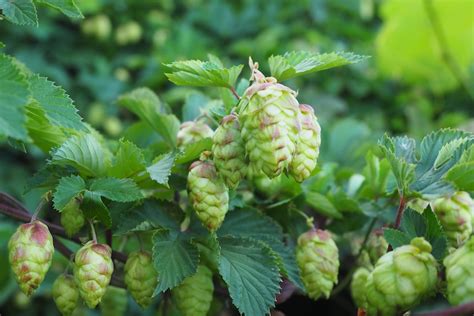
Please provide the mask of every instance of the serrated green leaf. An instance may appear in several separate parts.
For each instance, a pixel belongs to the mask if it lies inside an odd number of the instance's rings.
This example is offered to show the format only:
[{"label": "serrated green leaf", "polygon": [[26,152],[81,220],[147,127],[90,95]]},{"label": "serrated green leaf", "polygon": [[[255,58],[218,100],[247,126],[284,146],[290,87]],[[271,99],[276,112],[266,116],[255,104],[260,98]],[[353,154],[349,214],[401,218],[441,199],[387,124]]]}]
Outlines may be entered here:
[{"label": "serrated green leaf", "polygon": [[279,269],[275,259],[266,247],[261,244],[250,239],[226,237],[219,239],[221,250],[219,261],[219,272],[226,283],[233,303],[236,306],[240,313],[251,316],[256,315],[265,315],[269,313],[270,308],[275,305],[275,298],[280,290],[280,280]]},{"label": "serrated green leaf", "polygon": [[205,138],[187,145],[186,146],[182,153],[178,156],[176,160],[176,164],[183,164],[197,159],[203,151],[210,150],[212,149],[212,139],[210,138]]},{"label": "serrated green leaf", "polygon": [[424,209],[423,216],[427,226],[426,239],[431,243],[432,247],[432,253],[435,258],[439,261],[443,259],[446,254],[448,247],[448,240],[443,228],[436,215],[431,208]]},{"label": "serrated green leaf", "polygon": [[111,216],[109,210],[105,205],[102,200],[100,195],[94,192],[88,191],[87,190],[84,192],[81,209],[86,217],[91,220],[96,219],[100,221],[105,227],[110,228],[112,224]]},{"label": "serrated green leaf", "polygon": [[368,56],[363,56],[348,52],[335,52],[322,54],[303,51],[295,51],[286,53],[283,55],[271,56],[268,60],[272,76],[281,81],[311,73],[345,65],[357,63],[368,58]]},{"label": "serrated green leaf", "polygon": [[80,194],[86,189],[86,185],[84,180],[80,176],[76,176],[72,175],[73,176],[64,177],[60,179],[55,191],[53,195],[53,201],[55,209],[61,212],[64,208],[72,199],[76,197]]},{"label": "serrated green leaf", "polygon": [[7,20],[13,23],[21,25],[29,25],[36,26],[38,25],[38,21],[36,8],[32,0],[0,0],[0,9],[2,10],[2,14],[6,17]]},{"label": "serrated green leaf", "polygon": [[69,128],[80,131],[87,131],[87,129],[83,123],[81,118],[77,112],[77,110],[73,104],[73,102],[63,89],[47,79],[38,75],[33,75],[28,78],[30,94],[43,109],[50,123],[55,126]]},{"label": "serrated green leaf", "polygon": [[0,91],[0,136],[6,136],[17,140],[26,141],[27,139],[27,131],[25,125],[26,121],[25,110],[25,106],[27,105],[29,93],[28,90],[28,85],[25,77],[18,66],[16,64],[14,59],[4,54],[0,54],[0,87],[2,87]]},{"label": "serrated green leaf", "polygon": [[110,162],[107,154],[102,146],[96,138],[91,134],[82,134],[84,135],[74,136],[70,138],[65,142],[56,150],[52,154],[51,163],[54,164],[64,166],[71,166],[77,169],[81,175],[88,176],[99,176],[104,174]]},{"label": "serrated green leaf", "polygon": [[451,168],[446,175],[446,179],[454,184],[459,191],[474,191],[474,161],[458,164]]},{"label": "serrated green leaf", "polygon": [[394,249],[401,246],[405,245],[410,244],[411,240],[411,238],[405,233],[399,230],[397,230],[389,228],[385,228],[383,229],[384,237],[386,240],[392,247]]},{"label": "serrated green leaf", "polygon": [[312,191],[307,191],[309,192],[305,192],[305,199],[308,204],[313,208],[323,215],[328,216],[332,218],[341,218],[342,215],[327,197],[320,193]]},{"label": "serrated green leaf", "polygon": [[401,230],[405,232],[410,238],[410,239],[414,238],[418,236],[425,236],[427,229],[426,221],[421,214],[411,209],[407,209],[404,213],[400,226]]},{"label": "serrated green leaf", "polygon": [[84,17],[79,9],[73,0],[34,0],[38,3],[41,3],[49,6],[58,10],[67,16],[71,18],[82,18]]},{"label": "serrated green leaf", "polygon": [[62,177],[65,177],[71,174],[74,170],[72,169],[49,165],[46,165],[41,168],[31,177],[27,181],[27,185],[25,189],[25,193],[27,193],[34,189],[44,189],[45,191],[52,190],[56,187]]},{"label": "serrated green leaf", "polygon": [[444,145],[441,149],[434,163],[434,169],[437,169],[445,163],[451,159],[457,149],[463,144],[469,140],[466,138],[458,138]]},{"label": "serrated green leaf", "polygon": [[157,161],[146,169],[152,179],[158,183],[163,185],[168,186],[168,180],[175,162],[177,154],[176,152],[170,152],[159,157]]},{"label": "serrated green leaf", "polygon": [[142,120],[148,123],[171,147],[175,147],[177,133],[180,125],[178,119],[172,114],[164,114],[161,102],[156,94],[148,88],[139,88],[119,97],[118,104],[126,108],[137,115]]},{"label": "serrated green leaf", "polygon": [[110,167],[108,171],[108,175],[114,177],[119,178],[123,178],[134,177],[140,172],[145,170],[145,160],[144,156],[143,151],[139,148],[133,143],[129,141],[124,140],[120,140],[118,149],[111,167]]},{"label": "serrated green leaf", "polygon": [[225,68],[221,65],[215,63],[211,61],[204,62],[199,60],[187,60],[185,61],[177,61],[166,65],[171,71],[171,73],[165,73],[169,80],[177,85],[192,86],[196,86],[201,87],[205,86],[224,87],[228,88],[233,87],[244,65],[234,66],[230,68]]},{"label": "serrated green leaf", "polygon": [[103,178],[92,180],[89,190],[103,197],[106,197],[107,199],[119,202],[129,202],[138,200],[143,198],[143,196],[135,182],[131,179],[122,179],[114,178],[108,177],[110,178]]},{"label": "serrated green leaf", "polygon": [[159,275],[160,279],[159,283],[154,292],[154,295],[167,290],[173,288],[182,282],[187,277],[195,273],[199,262],[199,254],[197,246],[191,243],[189,240],[181,239],[177,236],[173,236],[167,231],[157,231],[153,238],[153,258],[154,266]]}]

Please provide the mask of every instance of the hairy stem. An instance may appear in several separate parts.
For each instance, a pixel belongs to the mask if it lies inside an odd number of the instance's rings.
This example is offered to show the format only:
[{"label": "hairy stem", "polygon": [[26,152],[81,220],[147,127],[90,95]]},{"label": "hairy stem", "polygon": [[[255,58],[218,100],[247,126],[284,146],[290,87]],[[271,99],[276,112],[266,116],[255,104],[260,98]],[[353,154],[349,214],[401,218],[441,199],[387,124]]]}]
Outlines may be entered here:
[{"label": "hairy stem", "polygon": [[[406,206],[407,201],[404,197],[403,194],[400,198],[399,206],[397,212],[396,219],[393,227],[397,230],[400,226],[401,222]],[[388,245],[387,252],[393,250],[393,247],[390,245]]]},{"label": "hairy stem", "polygon": [[234,87],[231,87],[229,88],[233,95],[235,96],[237,100],[240,100],[240,97]]}]

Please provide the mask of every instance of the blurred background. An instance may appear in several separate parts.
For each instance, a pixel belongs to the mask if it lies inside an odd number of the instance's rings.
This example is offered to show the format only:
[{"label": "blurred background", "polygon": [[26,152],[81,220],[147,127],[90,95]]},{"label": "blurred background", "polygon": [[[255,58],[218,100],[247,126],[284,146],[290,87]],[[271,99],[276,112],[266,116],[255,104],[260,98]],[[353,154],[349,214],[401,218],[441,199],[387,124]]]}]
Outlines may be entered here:
[{"label": "blurred background", "polygon": [[[417,139],[437,128],[454,127],[474,131],[474,0],[271,0],[220,1],[216,0],[76,0],[86,19],[73,21],[51,9],[39,8],[39,28],[17,26],[1,20],[0,39],[6,46],[3,51],[17,58],[33,71],[51,79],[68,91],[85,120],[109,137],[117,139],[124,136],[132,139],[138,127],[129,113],[117,107],[115,101],[119,95],[139,86],[151,87],[180,117],[182,107],[192,103],[211,105],[221,97],[218,90],[176,87],[165,79],[163,63],[181,59],[206,59],[209,53],[220,57],[226,65],[247,64],[248,56],[260,62],[261,71],[268,73],[267,57],[293,50],[305,50],[323,52],[348,51],[373,56],[363,63],[327,71],[288,81],[289,86],[299,90],[299,101],[314,106],[324,131],[322,159],[350,168],[361,167],[366,152],[363,144],[373,144],[386,131],[395,134],[408,134]],[[16,226],[14,222],[0,217],[0,315],[55,315],[56,311],[49,294],[53,277],[49,278],[31,300],[20,294],[7,266],[6,242]],[[32,209],[39,200],[37,192],[24,193],[25,183],[44,161],[44,153],[34,148],[27,148],[27,153],[0,142],[0,190],[10,193]],[[321,302],[320,306],[337,304],[349,313],[354,308],[349,299],[342,297],[339,301]],[[306,304],[303,298],[298,296],[279,307],[289,315],[296,304]],[[58,271],[62,271],[64,262],[56,260]],[[133,139],[138,144],[146,144],[146,139]],[[243,75],[250,76],[247,68]]]}]

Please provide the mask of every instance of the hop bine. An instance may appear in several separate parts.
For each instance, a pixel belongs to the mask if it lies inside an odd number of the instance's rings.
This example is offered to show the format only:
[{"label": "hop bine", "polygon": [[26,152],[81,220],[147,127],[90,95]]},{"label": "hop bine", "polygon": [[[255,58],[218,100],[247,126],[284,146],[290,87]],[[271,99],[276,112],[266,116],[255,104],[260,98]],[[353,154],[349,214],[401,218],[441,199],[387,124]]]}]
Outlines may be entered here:
[{"label": "hop bine", "polygon": [[79,292],[77,287],[74,281],[74,278],[70,275],[62,274],[57,278],[53,284],[52,289],[52,295],[55,303],[58,309],[62,315],[67,316],[72,315],[77,306],[79,299]]},{"label": "hop bine", "polygon": [[124,278],[127,288],[136,302],[143,308],[147,307],[151,301],[153,293],[158,283],[158,274],[153,265],[151,253],[144,251],[138,251],[130,254],[126,262],[124,269],[125,274]]},{"label": "hop bine", "polygon": [[20,225],[11,238],[8,244],[9,254],[9,261],[18,283],[22,292],[28,296],[32,294],[35,289],[39,287],[45,276],[51,264],[54,249],[52,237],[47,226],[38,220],[29,223]]}]

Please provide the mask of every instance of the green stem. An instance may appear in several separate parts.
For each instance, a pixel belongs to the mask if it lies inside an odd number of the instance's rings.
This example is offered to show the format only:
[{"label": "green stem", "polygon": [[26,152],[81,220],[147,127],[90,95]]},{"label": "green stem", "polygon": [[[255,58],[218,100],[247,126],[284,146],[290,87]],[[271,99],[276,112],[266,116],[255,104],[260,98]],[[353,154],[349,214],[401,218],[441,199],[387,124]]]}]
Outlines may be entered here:
[{"label": "green stem", "polygon": [[43,195],[31,218],[31,219],[30,223],[36,220],[39,213],[46,208],[49,204],[51,192],[49,191]]},{"label": "green stem", "polygon": [[97,243],[97,237],[93,222],[91,221],[93,220],[89,220],[89,222],[91,230],[92,238],[95,243]]},{"label": "green stem", "polygon": [[305,218],[307,226],[311,229],[314,228],[314,218],[307,215],[307,214],[300,210],[295,207],[292,207],[292,209],[298,213],[300,215]]}]

